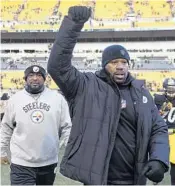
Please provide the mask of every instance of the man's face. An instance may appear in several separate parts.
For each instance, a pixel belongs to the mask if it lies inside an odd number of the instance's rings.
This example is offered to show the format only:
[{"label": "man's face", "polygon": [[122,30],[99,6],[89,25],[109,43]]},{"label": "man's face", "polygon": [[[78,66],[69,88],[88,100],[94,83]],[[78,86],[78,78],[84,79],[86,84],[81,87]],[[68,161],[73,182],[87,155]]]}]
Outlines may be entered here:
[{"label": "man's face", "polygon": [[168,97],[168,98],[173,99],[175,99],[175,86],[167,86],[166,90],[165,91],[165,92]]},{"label": "man's face", "polygon": [[106,71],[110,74],[111,78],[117,83],[120,84],[124,83],[127,77],[128,73],[129,66],[127,60],[125,59],[117,59],[110,61],[105,67]]},{"label": "man's face", "polygon": [[27,77],[26,83],[32,88],[30,89],[36,90],[40,89],[44,84],[44,80],[45,81],[43,77],[40,73],[29,73],[29,75]]}]

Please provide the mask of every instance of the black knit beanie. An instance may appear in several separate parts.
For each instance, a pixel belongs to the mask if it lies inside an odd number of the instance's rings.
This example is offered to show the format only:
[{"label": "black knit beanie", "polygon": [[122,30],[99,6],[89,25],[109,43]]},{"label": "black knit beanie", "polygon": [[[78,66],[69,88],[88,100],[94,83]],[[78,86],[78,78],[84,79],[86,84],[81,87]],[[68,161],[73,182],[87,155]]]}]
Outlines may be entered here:
[{"label": "black knit beanie", "polygon": [[46,77],[46,72],[44,68],[38,65],[31,65],[33,66],[29,66],[24,72],[24,77],[26,81],[27,77],[30,73],[40,73],[43,77],[45,81]]},{"label": "black knit beanie", "polygon": [[130,57],[127,50],[122,46],[120,45],[112,45],[106,48],[105,49],[102,54],[102,67],[104,68],[106,64],[112,60],[121,58],[122,59],[126,59],[129,65],[129,63]]}]

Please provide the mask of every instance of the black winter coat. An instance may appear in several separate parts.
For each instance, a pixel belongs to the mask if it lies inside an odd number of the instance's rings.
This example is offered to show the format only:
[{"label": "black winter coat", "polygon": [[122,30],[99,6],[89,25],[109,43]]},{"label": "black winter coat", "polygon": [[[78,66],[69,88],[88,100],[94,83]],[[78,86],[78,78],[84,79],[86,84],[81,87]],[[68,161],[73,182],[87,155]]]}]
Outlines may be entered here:
[{"label": "black winter coat", "polygon": [[[48,64],[48,72],[64,94],[70,106],[70,110],[73,126],[65,153],[60,166],[60,172],[65,176],[89,185],[100,185],[107,184],[108,168],[111,155],[114,145],[121,108],[121,100],[119,92],[115,85],[108,83],[103,72],[92,74],[94,73],[81,73],[76,68],[71,65],[72,52],[83,25],[75,23],[65,16],[52,49]],[[160,116],[151,96],[147,90],[143,87],[143,83],[137,79],[131,82],[131,93],[135,103],[137,122],[137,148],[135,166],[135,184],[146,184],[146,179],[141,173],[144,166],[148,159],[148,153],[149,155],[149,159],[162,161],[168,169],[169,159],[169,150],[167,126],[164,121]]]}]

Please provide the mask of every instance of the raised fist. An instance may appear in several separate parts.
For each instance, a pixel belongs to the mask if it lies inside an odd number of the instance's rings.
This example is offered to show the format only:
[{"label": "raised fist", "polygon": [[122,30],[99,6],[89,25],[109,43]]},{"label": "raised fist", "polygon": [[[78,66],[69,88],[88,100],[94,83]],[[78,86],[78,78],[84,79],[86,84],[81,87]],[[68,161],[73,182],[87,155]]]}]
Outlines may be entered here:
[{"label": "raised fist", "polygon": [[88,20],[91,15],[91,8],[89,8],[85,6],[73,6],[69,8],[68,13],[68,17],[70,18],[75,22],[80,23],[84,23]]}]

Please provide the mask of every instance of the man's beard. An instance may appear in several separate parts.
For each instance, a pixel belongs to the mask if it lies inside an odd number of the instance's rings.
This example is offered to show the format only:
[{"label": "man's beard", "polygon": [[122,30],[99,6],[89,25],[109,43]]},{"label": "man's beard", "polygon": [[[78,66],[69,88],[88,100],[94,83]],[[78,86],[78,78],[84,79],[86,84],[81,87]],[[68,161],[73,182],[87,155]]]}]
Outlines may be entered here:
[{"label": "man's beard", "polygon": [[36,87],[34,87],[28,84],[25,85],[25,90],[30,93],[33,94],[37,94],[43,91],[44,89],[44,85],[43,84]]},{"label": "man's beard", "polygon": [[127,76],[125,75],[127,74],[123,74],[120,78],[120,75],[113,74],[112,77],[113,81],[116,83],[121,84],[125,82]]}]

